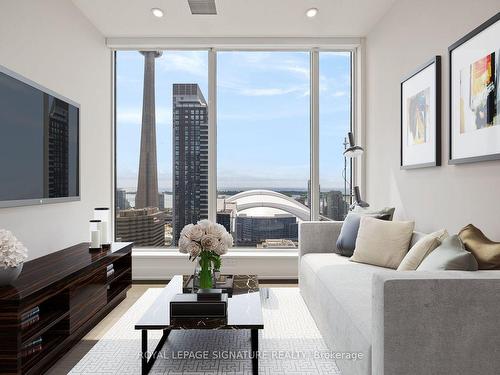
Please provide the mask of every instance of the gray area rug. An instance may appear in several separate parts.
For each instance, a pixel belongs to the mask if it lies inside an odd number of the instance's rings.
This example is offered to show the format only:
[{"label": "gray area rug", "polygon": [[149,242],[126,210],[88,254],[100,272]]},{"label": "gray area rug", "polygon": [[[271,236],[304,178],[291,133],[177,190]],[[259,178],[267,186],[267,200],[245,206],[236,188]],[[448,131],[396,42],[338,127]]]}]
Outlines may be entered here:
[{"label": "gray area rug", "polygon": [[[297,288],[270,288],[269,299],[263,299],[263,312],[265,329],[259,332],[259,374],[340,374],[335,362],[329,358],[329,352]],[[150,374],[251,374],[250,345],[250,332],[246,330],[235,331],[229,330],[213,331],[193,330],[191,331],[172,331],[165,344]],[[140,358],[141,332],[133,329],[135,324],[160,292],[161,288],[151,288],[137,301],[71,371],[70,374],[141,374]],[[160,332],[150,331],[149,349],[154,348],[160,337]]]}]

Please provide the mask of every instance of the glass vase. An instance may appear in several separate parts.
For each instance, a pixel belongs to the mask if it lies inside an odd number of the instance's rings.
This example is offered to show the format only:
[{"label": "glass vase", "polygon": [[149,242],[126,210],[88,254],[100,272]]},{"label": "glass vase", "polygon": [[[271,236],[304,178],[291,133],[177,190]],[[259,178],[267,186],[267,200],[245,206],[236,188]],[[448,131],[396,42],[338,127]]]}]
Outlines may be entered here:
[{"label": "glass vase", "polygon": [[199,263],[201,269],[199,275],[199,289],[209,289],[213,287],[212,278],[212,263],[210,257],[210,253],[206,251],[201,251]]}]

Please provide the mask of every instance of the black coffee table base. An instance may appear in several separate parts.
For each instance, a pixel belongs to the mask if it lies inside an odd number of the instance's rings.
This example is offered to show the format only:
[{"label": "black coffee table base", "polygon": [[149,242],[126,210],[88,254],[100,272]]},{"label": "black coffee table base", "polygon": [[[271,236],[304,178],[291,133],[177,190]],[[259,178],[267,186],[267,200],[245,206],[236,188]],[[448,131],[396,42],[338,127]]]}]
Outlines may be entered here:
[{"label": "black coffee table base", "polygon": [[163,334],[160,340],[154,350],[148,358],[148,330],[142,330],[141,355],[141,371],[142,375],[147,375],[151,369],[159,353],[167,339],[171,331],[171,330],[167,329],[163,330]]},{"label": "black coffee table base", "polygon": [[[158,354],[164,345],[171,331],[170,329],[163,330],[163,334],[160,340],[154,350],[148,358],[148,330],[142,329],[141,356],[141,367],[142,365],[141,371],[142,375],[147,375],[150,371],[153,366]],[[258,329],[251,329],[251,347],[252,367],[252,371],[253,375],[258,375]]]}]

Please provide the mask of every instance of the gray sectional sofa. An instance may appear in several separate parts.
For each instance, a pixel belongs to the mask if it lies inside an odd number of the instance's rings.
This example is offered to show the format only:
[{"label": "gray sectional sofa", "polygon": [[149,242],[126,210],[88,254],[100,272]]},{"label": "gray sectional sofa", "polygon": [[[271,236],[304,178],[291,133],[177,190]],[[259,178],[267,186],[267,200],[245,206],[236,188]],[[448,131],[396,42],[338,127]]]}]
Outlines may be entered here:
[{"label": "gray sectional sofa", "polygon": [[[500,373],[500,271],[477,271],[473,272],[451,271],[428,272],[418,271],[400,271],[352,262],[333,252],[343,222],[302,222],[299,231],[299,285],[301,293],[329,349],[335,352],[363,352],[363,358],[355,360],[349,359],[340,359],[336,361],[343,375],[367,374],[386,375],[433,375],[442,374],[487,375]],[[415,232],[412,239],[412,245],[423,235]]]}]

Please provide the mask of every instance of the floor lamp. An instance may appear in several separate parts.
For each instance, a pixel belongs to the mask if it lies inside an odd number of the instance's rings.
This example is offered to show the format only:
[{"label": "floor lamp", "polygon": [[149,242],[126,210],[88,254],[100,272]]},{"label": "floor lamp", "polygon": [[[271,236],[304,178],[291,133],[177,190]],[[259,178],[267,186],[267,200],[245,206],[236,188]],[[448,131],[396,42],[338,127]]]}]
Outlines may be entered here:
[{"label": "floor lamp", "polygon": [[[344,178],[346,182],[346,159],[353,159],[359,157],[363,154],[364,150],[361,146],[356,145],[354,140],[354,136],[352,132],[349,132],[348,135],[349,144],[348,142],[349,147],[345,149],[343,153],[344,157]],[[363,200],[362,200],[360,191],[359,186],[354,186],[353,190],[354,194],[354,199],[355,201],[351,207],[351,210],[355,206],[359,206],[364,208],[369,206],[369,204]],[[344,145],[347,146],[347,143]]]}]

